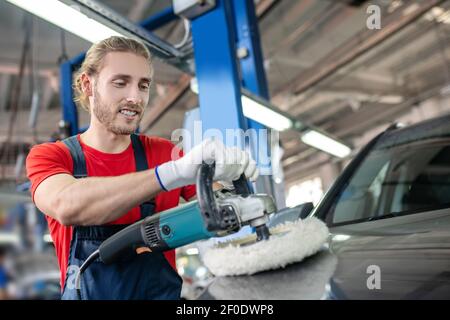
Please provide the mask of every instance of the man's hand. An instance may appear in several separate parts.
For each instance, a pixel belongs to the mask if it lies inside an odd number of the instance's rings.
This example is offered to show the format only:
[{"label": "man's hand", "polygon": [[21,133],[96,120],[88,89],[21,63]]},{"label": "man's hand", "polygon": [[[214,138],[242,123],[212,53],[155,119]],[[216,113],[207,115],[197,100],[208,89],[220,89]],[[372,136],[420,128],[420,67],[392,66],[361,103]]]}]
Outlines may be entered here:
[{"label": "man's hand", "polygon": [[183,157],[175,161],[170,161],[158,166],[155,170],[163,189],[170,190],[187,185],[194,184],[198,170],[203,161],[207,163],[211,163],[215,162],[215,170],[214,181],[233,181],[238,179],[243,172],[251,181],[255,181],[258,176],[258,170],[255,162],[247,152],[235,147],[227,148],[218,140],[207,139],[202,143],[196,146]]}]

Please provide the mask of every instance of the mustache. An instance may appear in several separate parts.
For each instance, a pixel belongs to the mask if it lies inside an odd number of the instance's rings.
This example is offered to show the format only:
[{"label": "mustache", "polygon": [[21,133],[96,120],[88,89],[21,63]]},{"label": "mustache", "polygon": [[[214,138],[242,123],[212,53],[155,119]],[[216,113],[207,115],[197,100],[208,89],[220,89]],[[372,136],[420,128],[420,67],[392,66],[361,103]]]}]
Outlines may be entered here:
[{"label": "mustache", "polygon": [[122,109],[128,109],[128,110],[137,112],[142,113],[143,109],[144,109],[142,105],[140,104],[127,104],[119,106],[118,111],[120,111]]}]

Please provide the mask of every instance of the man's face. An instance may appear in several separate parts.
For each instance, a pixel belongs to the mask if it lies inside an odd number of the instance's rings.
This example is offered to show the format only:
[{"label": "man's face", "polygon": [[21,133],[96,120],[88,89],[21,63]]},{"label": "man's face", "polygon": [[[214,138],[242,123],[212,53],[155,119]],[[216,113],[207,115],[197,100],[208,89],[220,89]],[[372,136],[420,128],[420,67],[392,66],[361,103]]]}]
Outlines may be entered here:
[{"label": "man's face", "polygon": [[151,67],[145,58],[128,52],[111,52],[105,56],[102,67],[93,84],[93,114],[98,120],[110,132],[121,135],[128,135],[134,132],[138,128],[139,124],[149,100],[149,90],[151,79]]}]

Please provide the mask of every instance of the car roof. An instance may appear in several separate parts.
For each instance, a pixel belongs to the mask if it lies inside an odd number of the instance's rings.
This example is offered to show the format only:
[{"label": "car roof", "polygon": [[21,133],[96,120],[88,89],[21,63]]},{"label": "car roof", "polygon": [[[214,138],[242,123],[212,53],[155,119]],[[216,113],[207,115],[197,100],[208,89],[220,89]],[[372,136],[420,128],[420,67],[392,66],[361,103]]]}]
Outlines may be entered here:
[{"label": "car roof", "polygon": [[397,129],[393,129],[386,131],[384,135],[382,136],[374,147],[376,149],[380,149],[387,148],[426,139],[437,138],[450,137],[450,114],[447,115],[431,119],[414,124],[410,126],[404,127]]}]

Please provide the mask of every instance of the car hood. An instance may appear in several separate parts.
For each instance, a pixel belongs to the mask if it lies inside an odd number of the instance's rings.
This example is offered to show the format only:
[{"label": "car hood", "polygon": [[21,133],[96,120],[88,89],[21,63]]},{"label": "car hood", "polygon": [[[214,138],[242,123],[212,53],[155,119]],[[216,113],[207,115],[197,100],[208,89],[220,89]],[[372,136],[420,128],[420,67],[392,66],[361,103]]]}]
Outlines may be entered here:
[{"label": "car hood", "polygon": [[283,269],[262,272],[251,276],[219,277],[214,279],[198,299],[320,299],[450,299],[450,210],[446,209],[391,218],[331,228],[329,241],[320,252],[298,263],[290,265]]}]

